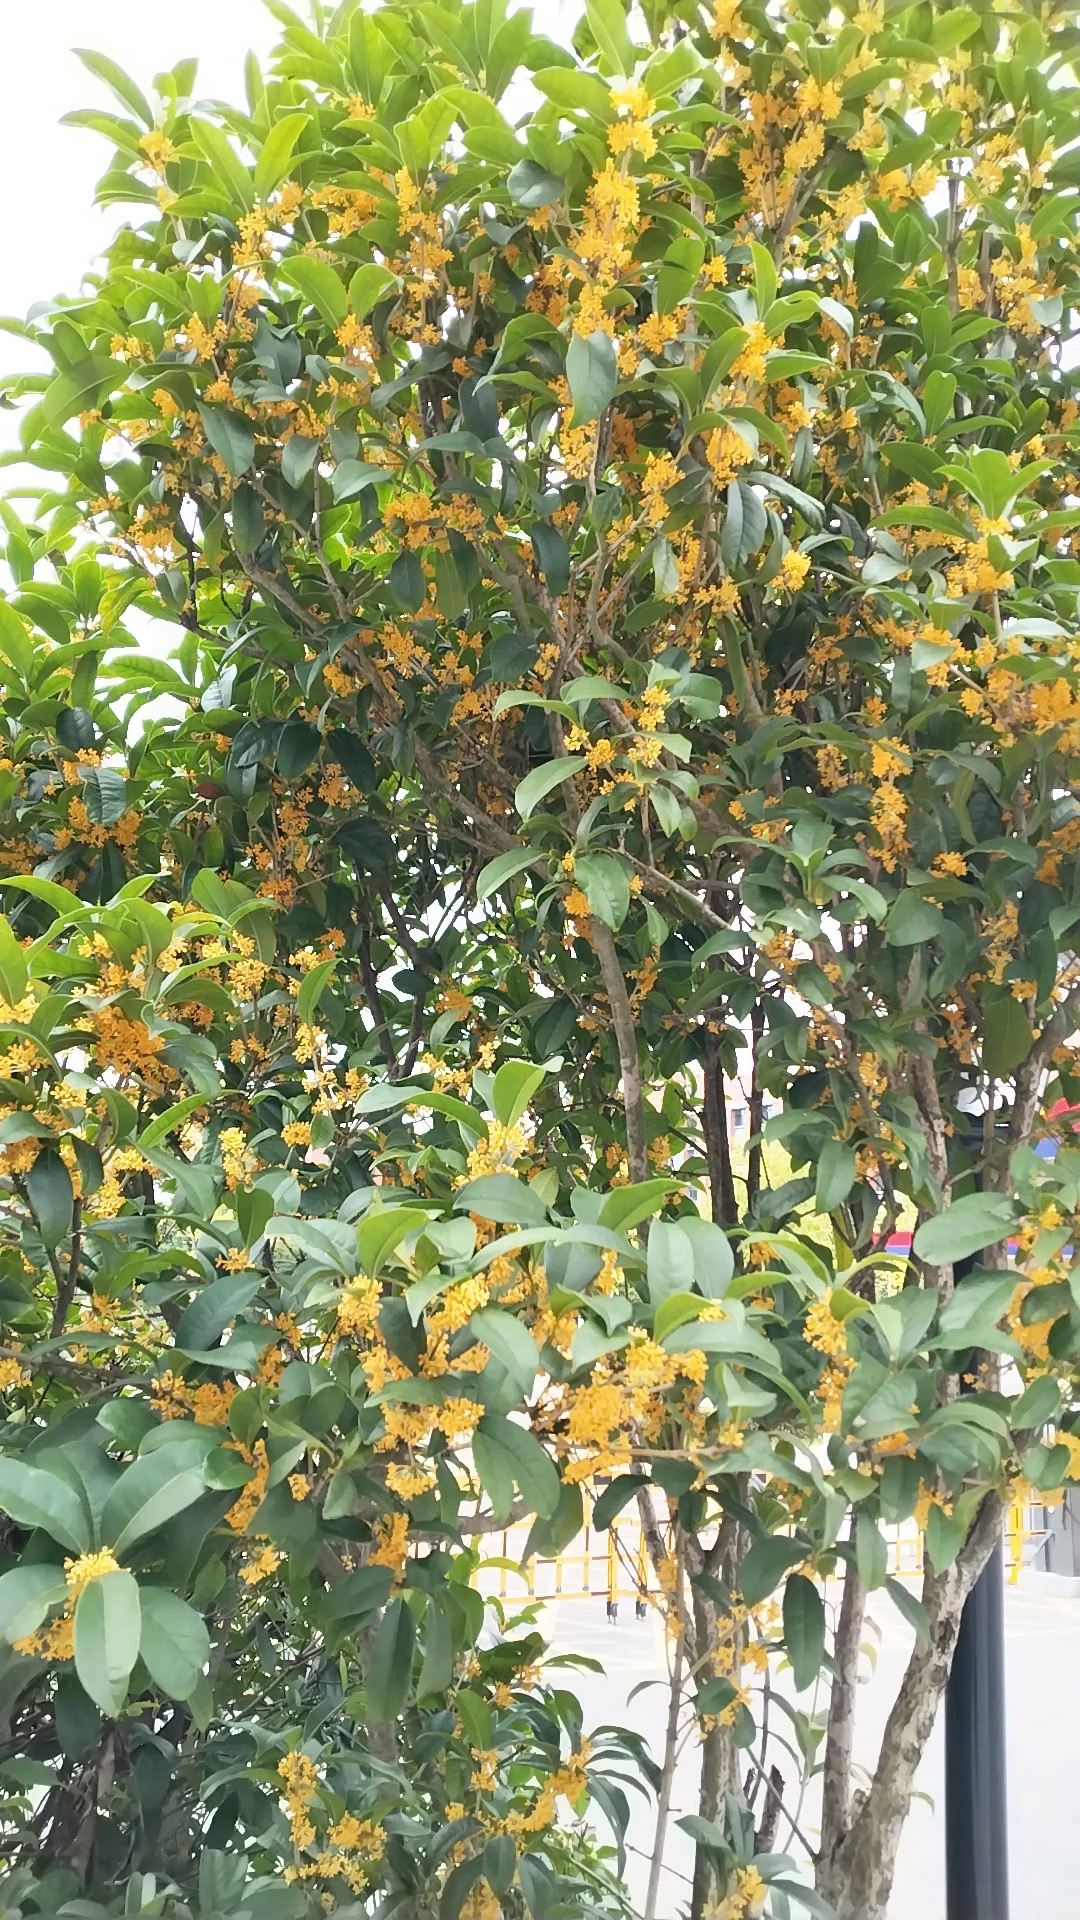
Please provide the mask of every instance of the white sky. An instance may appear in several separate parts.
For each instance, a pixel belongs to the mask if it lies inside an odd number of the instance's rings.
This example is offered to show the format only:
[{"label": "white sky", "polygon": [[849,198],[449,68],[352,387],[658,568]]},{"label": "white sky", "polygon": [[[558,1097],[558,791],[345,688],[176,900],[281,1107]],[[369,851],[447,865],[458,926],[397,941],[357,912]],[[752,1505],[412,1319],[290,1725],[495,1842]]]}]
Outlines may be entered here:
[{"label": "white sky", "polygon": [[[124,113],[103,83],[83,67],[71,50],[75,46],[105,54],[126,69],[150,98],[154,76],[184,57],[199,56],[198,95],[243,102],[243,60],[250,47],[264,60],[281,29],[258,0],[185,0],[181,7],[164,0],[2,0],[4,61],[0,83],[0,177],[6,179],[3,246],[0,250],[0,314],[23,318],[35,302],[78,290],[81,277],[122,217],[122,209],[94,207],[94,186],[109,164],[113,147],[93,131],[59,126],[61,116],[81,107]],[[34,365],[34,351],[18,337],[0,333],[0,372],[21,371]],[[15,443],[13,415],[0,412],[0,443]]]}]

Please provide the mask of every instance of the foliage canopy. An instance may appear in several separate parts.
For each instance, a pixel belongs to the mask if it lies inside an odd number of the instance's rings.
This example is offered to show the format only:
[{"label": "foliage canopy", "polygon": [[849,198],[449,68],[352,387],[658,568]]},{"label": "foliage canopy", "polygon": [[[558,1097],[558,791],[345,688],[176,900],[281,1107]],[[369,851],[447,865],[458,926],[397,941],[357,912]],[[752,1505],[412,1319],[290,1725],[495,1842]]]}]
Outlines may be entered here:
[{"label": "foliage canopy", "polygon": [[[823,1780],[817,1886],[844,1916],[884,1914],[899,1831],[968,1593],[1021,1483],[1052,1491],[1079,1469],[1076,1152],[1037,1155],[1055,1101],[1076,1095],[1078,411],[1068,359],[1078,275],[1073,14],[965,6],[643,7],[591,0],[568,48],[491,1],[315,7],[309,24],[272,0],[283,34],[268,77],[251,64],[244,109],[198,101],[191,61],[158,78],[154,102],[100,55],[84,57],[121,109],[72,116],[115,147],[99,195],[126,215],[100,272],[22,325],[53,367],[9,384],[37,484],[2,503],[11,590],[0,606],[4,715],[0,1057],[3,1727],[8,1905],[110,1897],[132,1872],[127,1900],[293,1920],[324,1896],[427,1915],[624,1911],[626,1893],[586,1827],[554,1818],[593,1800],[623,1844],[632,1793],[669,1780],[628,1733],[593,1738],[527,1614],[491,1646],[474,1580],[485,1534],[528,1516],[533,1554],[570,1542],[594,1482],[603,1522],[637,1500],[671,1629],[673,1722],[696,1713],[704,1745],[693,1913],[784,1913],[790,1870],[741,1775],[756,1746],[753,1676],[785,1654],[800,1765]],[[915,1627],[915,1648],[868,1794],[851,1802],[851,1699],[867,1593],[886,1588]],[[885,1528],[917,1515],[926,1542],[922,1601],[887,1576]],[[729,1110],[742,1073],[753,1138],[740,1165]],[[901,1224],[917,1226],[910,1260],[886,1252]]]}]

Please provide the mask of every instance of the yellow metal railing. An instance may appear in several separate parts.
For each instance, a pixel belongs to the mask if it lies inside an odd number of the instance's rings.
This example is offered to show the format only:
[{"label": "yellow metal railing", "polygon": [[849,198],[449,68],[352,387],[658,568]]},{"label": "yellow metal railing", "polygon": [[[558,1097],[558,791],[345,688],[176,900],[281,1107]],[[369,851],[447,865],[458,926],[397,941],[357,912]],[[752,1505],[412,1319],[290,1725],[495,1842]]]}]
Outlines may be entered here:
[{"label": "yellow metal railing", "polygon": [[[482,1563],[477,1582],[483,1590],[510,1601],[549,1600],[589,1597],[605,1600],[612,1607],[625,1600],[648,1605],[661,1591],[640,1521],[633,1516],[621,1515],[605,1530],[595,1529],[587,1502],[585,1524],[573,1544],[555,1557],[536,1556],[523,1569],[521,1562],[529,1532],[524,1525],[489,1537],[491,1551]],[[1007,1579],[1013,1584],[1044,1531],[1040,1508],[1027,1501],[1012,1504],[1006,1516],[1005,1547]],[[923,1568],[923,1536],[913,1521],[887,1529],[891,1575],[902,1578],[919,1578]],[[666,1518],[657,1515],[661,1533],[666,1532]]]}]

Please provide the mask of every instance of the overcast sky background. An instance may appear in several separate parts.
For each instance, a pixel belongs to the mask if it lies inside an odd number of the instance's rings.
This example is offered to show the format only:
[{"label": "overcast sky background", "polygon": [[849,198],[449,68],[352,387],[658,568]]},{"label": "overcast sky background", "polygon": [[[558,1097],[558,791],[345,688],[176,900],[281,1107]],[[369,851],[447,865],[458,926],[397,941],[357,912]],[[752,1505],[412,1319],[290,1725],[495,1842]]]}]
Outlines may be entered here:
[{"label": "overcast sky background", "polygon": [[[63,114],[86,107],[123,112],[104,85],[84,68],[72,50],[76,46],[108,55],[133,76],[149,97],[154,76],[187,56],[199,56],[198,96],[243,101],[243,60],[249,48],[265,59],[280,29],[259,0],[187,0],[179,7],[162,0],[3,0],[4,71],[0,91],[0,174],[6,181],[3,247],[0,251],[0,314],[23,318],[35,302],[78,290],[81,278],[122,218],[122,209],[94,207],[94,186],[108,166],[113,147],[93,131],[58,125]],[[35,364],[34,350],[16,336],[0,333],[0,372],[20,371]],[[0,412],[0,444],[15,444],[15,416]]]}]

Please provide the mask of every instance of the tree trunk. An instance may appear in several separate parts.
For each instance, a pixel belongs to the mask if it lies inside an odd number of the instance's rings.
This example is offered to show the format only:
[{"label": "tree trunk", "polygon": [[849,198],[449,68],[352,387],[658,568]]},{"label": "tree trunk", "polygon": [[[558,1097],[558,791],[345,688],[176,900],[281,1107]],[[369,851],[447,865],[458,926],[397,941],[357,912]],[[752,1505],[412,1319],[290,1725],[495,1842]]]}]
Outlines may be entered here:
[{"label": "tree trunk", "polygon": [[684,1637],[681,1632],[675,1646],[669,1690],[669,1699],[664,1752],[650,1872],[642,1920],[655,1920],[660,1878],[665,1850],[677,1754],[683,1678]]},{"label": "tree trunk", "polygon": [[[369,1719],[367,1726],[368,1748],[374,1758],[390,1768],[396,1768],[398,1760],[396,1724]],[[366,1682],[373,1654],[377,1631],[382,1618],[381,1613],[374,1623],[358,1629],[355,1636],[363,1677]]]},{"label": "tree trunk", "polygon": [[719,1225],[737,1225],[739,1215],[731,1162],[726,1100],[718,1038],[706,1026],[703,1063],[704,1095],[703,1129],[710,1184],[712,1219]]},{"label": "tree trunk", "polygon": [[631,1181],[638,1184],[649,1177],[644,1103],[644,1090],[638,1055],[637,1033],[624,978],[611,931],[594,915],[591,921],[591,932],[609,1004],[619,1057],[627,1139],[627,1155]]},{"label": "tree trunk", "polygon": [[[702,1741],[698,1807],[700,1817],[718,1821],[726,1794],[741,1796],[737,1753],[729,1726],[723,1725],[712,1728]],[[691,1584],[699,1686],[717,1673],[716,1656],[719,1650],[721,1609],[702,1587]],[[738,1585],[742,1534],[738,1521],[725,1513],[714,1546],[704,1551],[697,1547],[698,1569],[723,1580],[730,1590]],[[706,1851],[700,1846],[696,1847],[691,1904],[691,1920],[701,1920],[713,1894],[712,1872]]]},{"label": "tree trunk", "polygon": [[927,1562],[922,1598],[929,1626],[928,1644],[916,1643],[886,1725],[874,1778],[848,1829],[819,1875],[819,1889],[836,1907],[839,1920],[886,1920],[900,1837],[909,1808],[915,1775],[940,1706],[953,1658],[964,1602],[1001,1536],[1002,1506],[997,1494],[987,1495],[957,1561],[939,1576]]},{"label": "tree trunk", "polygon": [[764,1036],[765,1024],[764,1008],[756,1001],[751,1011],[752,1053],[751,1084],[749,1103],[749,1117],[750,1137],[758,1142],[748,1149],[746,1212],[751,1212],[760,1187],[763,1160],[760,1136],[764,1115],[764,1097],[758,1074],[758,1048]]},{"label": "tree trunk", "polygon": [[858,1668],[866,1601],[865,1588],[853,1561],[846,1568],[839,1618],[834,1641],[834,1674],[831,1692],[824,1759],[820,1855],[818,1865],[818,1885],[825,1884],[836,1849],[847,1833],[850,1814],[851,1772]]}]

